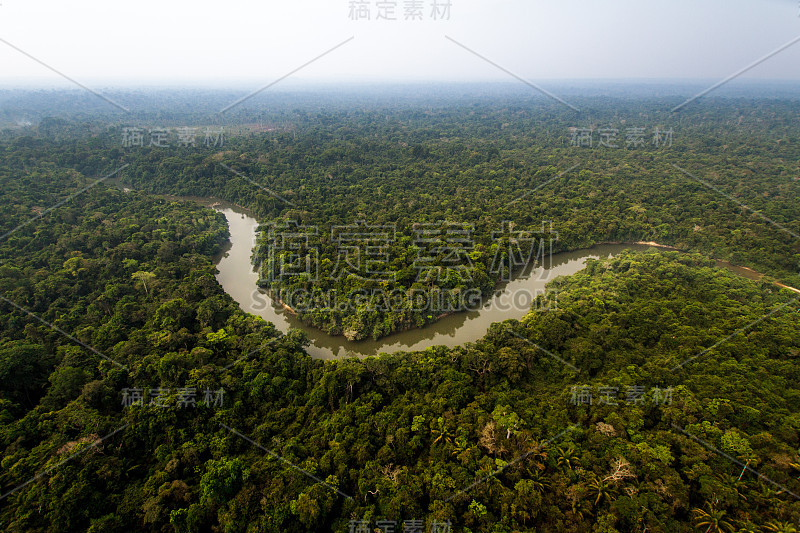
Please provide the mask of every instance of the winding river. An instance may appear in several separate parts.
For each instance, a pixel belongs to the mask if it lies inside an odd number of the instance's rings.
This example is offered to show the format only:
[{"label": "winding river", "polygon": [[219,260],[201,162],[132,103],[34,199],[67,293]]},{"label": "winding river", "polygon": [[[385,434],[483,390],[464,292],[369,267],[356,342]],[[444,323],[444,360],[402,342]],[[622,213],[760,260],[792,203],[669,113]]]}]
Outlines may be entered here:
[{"label": "winding river", "polygon": [[[522,319],[530,309],[531,299],[539,294],[545,294],[545,285],[557,277],[574,274],[583,269],[588,258],[598,259],[612,257],[627,249],[648,250],[655,244],[604,244],[581,250],[553,255],[546,268],[529,268],[514,280],[499,287],[492,298],[484,302],[479,309],[448,315],[428,326],[396,333],[378,340],[349,341],[343,336],[330,336],[322,331],[304,324],[294,315],[272,301],[257,285],[259,276],[251,262],[251,254],[256,242],[257,221],[245,208],[214,198],[162,195],[167,200],[190,201],[214,208],[226,217],[230,232],[230,241],[213,260],[218,272],[216,276],[223,289],[239,304],[242,310],[260,316],[284,333],[293,327],[304,330],[312,344],[306,349],[313,357],[321,359],[335,359],[345,357],[363,357],[402,351],[416,351],[439,345],[452,347],[476,341],[483,337],[491,324],[509,319]],[[759,280],[763,275],[750,269],[718,260],[717,265],[745,278]],[[800,294],[800,289],[776,283],[779,286]]]},{"label": "winding river", "polygon": [[[588,249],[554,255],[547,268],[528,268],[520,277],[498,288],[493,298],[489,299],[478,309],[449,315],[428,326],[396,333],[378,340],[349,341],[342,336],[333,337],[317,329],[303,324],[298,318],[270,300],[266,293],[257,288],[258,274],[250,263],[258,222],[243,209],[227,203],[214,201],[213,207],[225,215],[230,229],[230,244],[213,260],[218,270],[217,279],[224,289],[245,311],[262,317],[284,333],[290,328],[299,328],[305,331],[312,345],[306,349],[314,358],[329,359],[355,356],[360,357],[402,351],[415,351],[438,345],[451,347],[478,340],[484,336],[491,324],[512,318],[520,319],[529,311],[532,297],[544,293],[546,284],[558,276],[574,274],[583,268],[588,258],[606,258],[617,254],[626,249],[648,250],[649,245],[601,245]],[[212,202],[205,198],[206,205]]]}]

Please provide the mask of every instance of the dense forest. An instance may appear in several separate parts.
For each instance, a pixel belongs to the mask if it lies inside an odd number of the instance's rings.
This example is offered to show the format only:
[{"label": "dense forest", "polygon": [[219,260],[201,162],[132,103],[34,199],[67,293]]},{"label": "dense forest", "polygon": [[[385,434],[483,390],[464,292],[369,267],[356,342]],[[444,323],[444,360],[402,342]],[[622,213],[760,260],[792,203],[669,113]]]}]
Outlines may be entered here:
[{"label": "dense forest", "polygon": [[[298,260],[314,263],[315,270],[281,275],[268,267],[261,285],[297,310],[305,322],[333,335],[346,335],[349,339],[378,338],[403,329],[422,326],[458,307],[463,295],[477,292],[486,297],[513,266],[506,250],[509,238],[523,231],[549,241],[543,227],[554,227],[553,251],[573,250],[601,242],[653,241],[745,265],[795,286],[800,285],[800,223],[796,218],[800,139],[792,101],[714,100],[692,115],[671,116],[652,100],[635,100],[619,112],[620,103],[591,100],[580,105],[592,110],[577,116],[568,109],[512,100],[500,104],[478,99],[451,106],[354,108],[328,112],[306,106],[265,121],[276,126],[229,137],[204,144],[205,131],[224,132],[224,125],[194,128],[196,146],[180,146],[179,128],[166,128],[165,147],[151,145],[154,125],[112,126],[85,139],[59,140],[76,129],[55,120],[45,120],[45,139],[17,138],[10,143],[16,165],[27,165],[42,148],[59,168],[70,168],[88,176],[114,175],[126,186],[152,193],[213,196],[246,206],[267,225],[255,263],[273,265],[268,254],[286,252],[275,245],[275,236],[305,228],[309,239]],[[346,258],[337,242],[337,229],[359,225],[391,231],[391,239],[373,259],[342,270]],[[453,228],[468,236],[468,244],[430,246],[419,245],[426,228],[436,228],[444,235]],[[353,296],[376,292],[403,296],[392,305],[370,305]],[[573,146],[575,128],[594,129],[592,146]],[[412,293],[442,293],[427,306],[415,305]],[[140,130],[142,145],[124,146],[132,128]],[[654,131],[672,131],[670,143],[655,143]],[[601,144],[601,131],[617,130],[615,140]],[[327,296],[297,303],[297,292]],[[366,253],[370,242],[348,243]]]},{"label": "dense forest", "polygon": [[[800,287],[799,112],[795,101],[717,99],[675,118],[645,99],[615,106],[596,102],[592,116],[577,116],[551,105],[479,100],[425,108],[386,105],[328,112],[307,106],[273,118],[278,127],[229,135],[222,146],[122,147],[123,122],[81,128],[82,119],[54,117],[29,127],[4,131],[0,142],[3,215],[0,219],[0,529],[10,531],[393,531],[553,531],[797,531],[800,527],[800,336],[797,326],[798,295],[771,282]],[[610,260],[590,260],[579,274],[553,280],[559,305],[494,325],[480,341],[463,346],[327,362],[311,359],[302,330],[282,331],[243,310],[218,285],[212,260],[229,237],[224,216],[209,209],[155,195],[211,195],[248,207],[264,226],[254,261],[262,266],[262,284],[280,298],[298,288],[334,292],[340,299],[364,289],[489,293],[512,269],[507,228],[538,235],[553,227],[555,252],[606,242],[655,241],[682,251],[626,252]],[[434,321],[445,308],[342,306],[300,308],[304,321],[333,335],[376,338]],[[470,233],[468,276],[418,276],[419,227],[444,223]],[[366,268],[337,277],[336,228],[367,226],[394,229],[377,269],[389,279],[371,279]],[[318,275],[271,276],[267,268],[275,227],[315,227],[312,244]],[[625,129],[629,126],[675,130],[672,145],[625,147]],[[571,145],[572,128],[618,128],[620,147]],[[742,279],[716,267],[713,258],[726,259],[768,274],[761,282]],[[447,256],[434,254],[430,269],[448,271]],[[113,173],[115,186],[95,180]]]}]

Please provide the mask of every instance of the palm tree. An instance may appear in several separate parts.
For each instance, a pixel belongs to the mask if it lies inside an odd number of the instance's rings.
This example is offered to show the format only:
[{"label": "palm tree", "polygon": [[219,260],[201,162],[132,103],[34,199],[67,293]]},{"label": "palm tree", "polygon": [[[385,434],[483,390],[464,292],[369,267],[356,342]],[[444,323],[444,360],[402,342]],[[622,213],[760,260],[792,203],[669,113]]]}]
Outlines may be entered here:
[{"label": "palm tree", "polygon": [[584,521],[586,515],[591,515],[591,509],[589,505],[582,499],[578,499],[577,501],[573,501],[571,507],[571,511],[574,516],[580,521]]},{"label": "palm tree", "polygon": [[451,455],[458,456],[475,448],[464,435],[460,435],[454,439],[454,449]]},{"label": "palm tree", "polygon": [[544,475],[542,471],[537,469],[532,471],[529,470],[529,478],[535,490],[540,493],[544,493],[550,486],[550,482],[547,476]]},{"label": "palm tree", "polygon": [[751,493],[751,498],[753,502],[757,507],[767,509],[772,509],[780,499],[779,496],[783,489],[778,489],[766,483],[759,479],[757,485]]},{"label": "palm tree", "polygon": [[724,485],[732,488],[736,491],[737,497],[742,499],[746,501],[747,497],[744,494],[748,487],[746,483],[739,478],[735,476],[725,473],[721,473],[716,476]]},{"label": "palm tree", "polygon": [[614,488],[612,484],[593,475],[591,480],[587,484],[590,493],[596,496],[594,503],[595,507],[602,501],[609,501],[614,499]]},{"label": "palm tree", "polygon": [[500,493],[504,487],[498,477],[502,470],[495,467],[491,458],[482,462],[479,467],[477,473],[485,486],[488,494],[493,497]]},{"label": "palm tree", "polygon": [[[789,463],[789,465],[794,471],[800,473],[800,462],[793,462]],[[800,476],[799,476],[796,478],[800,480]]]},{"label": "palm tree", "polygon": [[443,417],[438,417],[437,421],[435,422],[435,426],[431,429],[431,433],[435,438],[432,444],[435,444],[439,442],[451,444],[453,439],[452,435],[448,429],[444,420]]},{"label": "palm tree", "polygon": [[736,533],[760,533],[761,530],[753,523],[749,521],[740,524],[739,530],[736,530]]},{"label": "palm tree", "polygon": [[798,529],[791,523],[787,522],[771,521],[764,525],[764,530],[777,533],[798,533]]},{"label": "palm tree", "polygon": [[695,515],[695,522],[698,528],[702,529],[705,528],[705,533],[732,533],[735,527],[725,518],[726,512],[722,510],[717,510],[709,504],[707,504],[708,511],[696,507],[693,511]]},{"label": "palm tree", "polygon": [[540,443],[536,440],[532,440],[531,445],[532,443],[531,451],[526,454],[526,459],[529,458],[535,463],[537,469],[541,471],[545,469],[545,464],[548,454],[545,448],[545,443]]},{"label": "palm tree", "polygon": [[561,467],[566,467],[571,473],[578,459],[574,447],[571,445],[565,449],[559,446],[556,451],[557,465]]}]

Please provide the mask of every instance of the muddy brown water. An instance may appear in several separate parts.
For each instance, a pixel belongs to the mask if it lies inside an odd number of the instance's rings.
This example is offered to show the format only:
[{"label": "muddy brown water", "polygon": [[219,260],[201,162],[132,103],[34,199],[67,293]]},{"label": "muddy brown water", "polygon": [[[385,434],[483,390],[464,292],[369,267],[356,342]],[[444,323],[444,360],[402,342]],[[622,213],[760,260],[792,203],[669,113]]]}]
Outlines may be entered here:
[{"label": "muddy brown water", "polygon": [[[306,349],[314,358],[331,359],[354,356],[361,357],[401,351],[415,351],[438,345],[452,347],[479,340],[484,336],[492,323],[523,318],[530,310],[532,299],[539,294],[545,294],[545,285],[559,276],[569,276],[583,269],[588,258],[610,258],[626,249],[647,250],[652,246],[631,244],[607,244],[577,251],[554,254],[545,267],[529,268],[519,277],[499,287],[493,297],[467,311],[451,314],[425,327],[398,332],[378,340],[349,341],[344,336],[331,336],[320,330],[302,323],[298,318],[270,299],[265,292],[257,288],[258,275],[251,262],[252,250],[255,244],[257,221],[242,208],[217,200],[195,198],[225,214],[230,230],[230,243],[214,260],[218,270],[217,279],[227,293],[247,312],[260,316],[284,333],[291,327],[304,330],[312,344]],[[723,266],[746,278],[757,279],[758,274],[745,268],[718,262]],[[557,294],[544,297],[547,302],[557,301]]]}]

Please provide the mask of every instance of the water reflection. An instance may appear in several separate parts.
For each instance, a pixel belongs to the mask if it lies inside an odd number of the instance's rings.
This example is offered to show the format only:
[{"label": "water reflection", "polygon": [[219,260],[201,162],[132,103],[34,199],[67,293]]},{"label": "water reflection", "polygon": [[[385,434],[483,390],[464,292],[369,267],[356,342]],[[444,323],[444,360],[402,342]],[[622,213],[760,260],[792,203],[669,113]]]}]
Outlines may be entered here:
[{"label": "water reflection", "polygon": [[[354,342],[342,337],[332,337],[319,330],[305,325],[296,317],[279,305],[275,305],[264,292],[257,288],[258,275],[251,263],[251,254],[256,242],[257,221],[244,208],[213,198],[164,195],[165,200],[190,201],[213,207],[225,215],[230,229],[230,241],[213,260],[218,270],[217,279],[223,288],[245,311],[262,317],[284,333],[290,328],[304,329],[312,344],[306,350],[314,357],[324,359],[355,356],[360,357],[392,352],[421,350],[431,346],[442,345],[451,347],[478,340],[483,337],[491,324],[509,319],[521,319],[530,309],[530,301],[535,295],[544,294],[546,302],[553,297],[545,293],[545,285],[557,276],[574,274],[583,268],[588,258],[607,258],[618,254],[626,249],[647,250],[652,246],[641,244],[599,245],[588,249],[558,254],[552,257],[548,268],[528,269],[523,276],[500,287],[493,297],[478,310],[452,314],[422,329],[414,329],[393,334],[378,341],[367,340]],[[746,267],[733,265],[724,261],[717,261],[717,265],[743,277],[759,281],[763,275]],[[525,298],[515,302],[514,298],[521,295]],[[109,183],[120,187],[110,179]]]},{"label": "water reflection", "polygon": [[306,332],[312,344],[307,350],[312,356],[325,359],[354,356],[368,356],[383,352],[414,351],[437,345],[454,346],[476,341],[483,337],[491,324],[508,319],[521,319],[530,309],[532,301],[538,295],[543,295],[546,305],[555,305],[557,300],[553,295],[545,292],[545,285],[557,276],[574,274],[583,268],[588,258],[607,258],[627,249],[648,249],[646,245],[604,245],[585,250],[554,255],[546,268],[528,268],[522,276],[500,287],[493,297],[476,310],[457,313],[447,316],[424,328],[418,328],[396,333],[378,340],[349,341],[342,336],[332,337],[320,330],[305,325],[295,316],[279,305],[274,304],[265,293],[257,288],[258,275],[251,263],[251,251],[255,243],[255,234],[258,223],[242,209],[228,204],[222,203],[215,207],[227,217],[232,241],[214,261],[219,271],[217,278],[222,287],[238,302],[243,310],[262,317],[284,332],[291,328],[301,328]]}]

